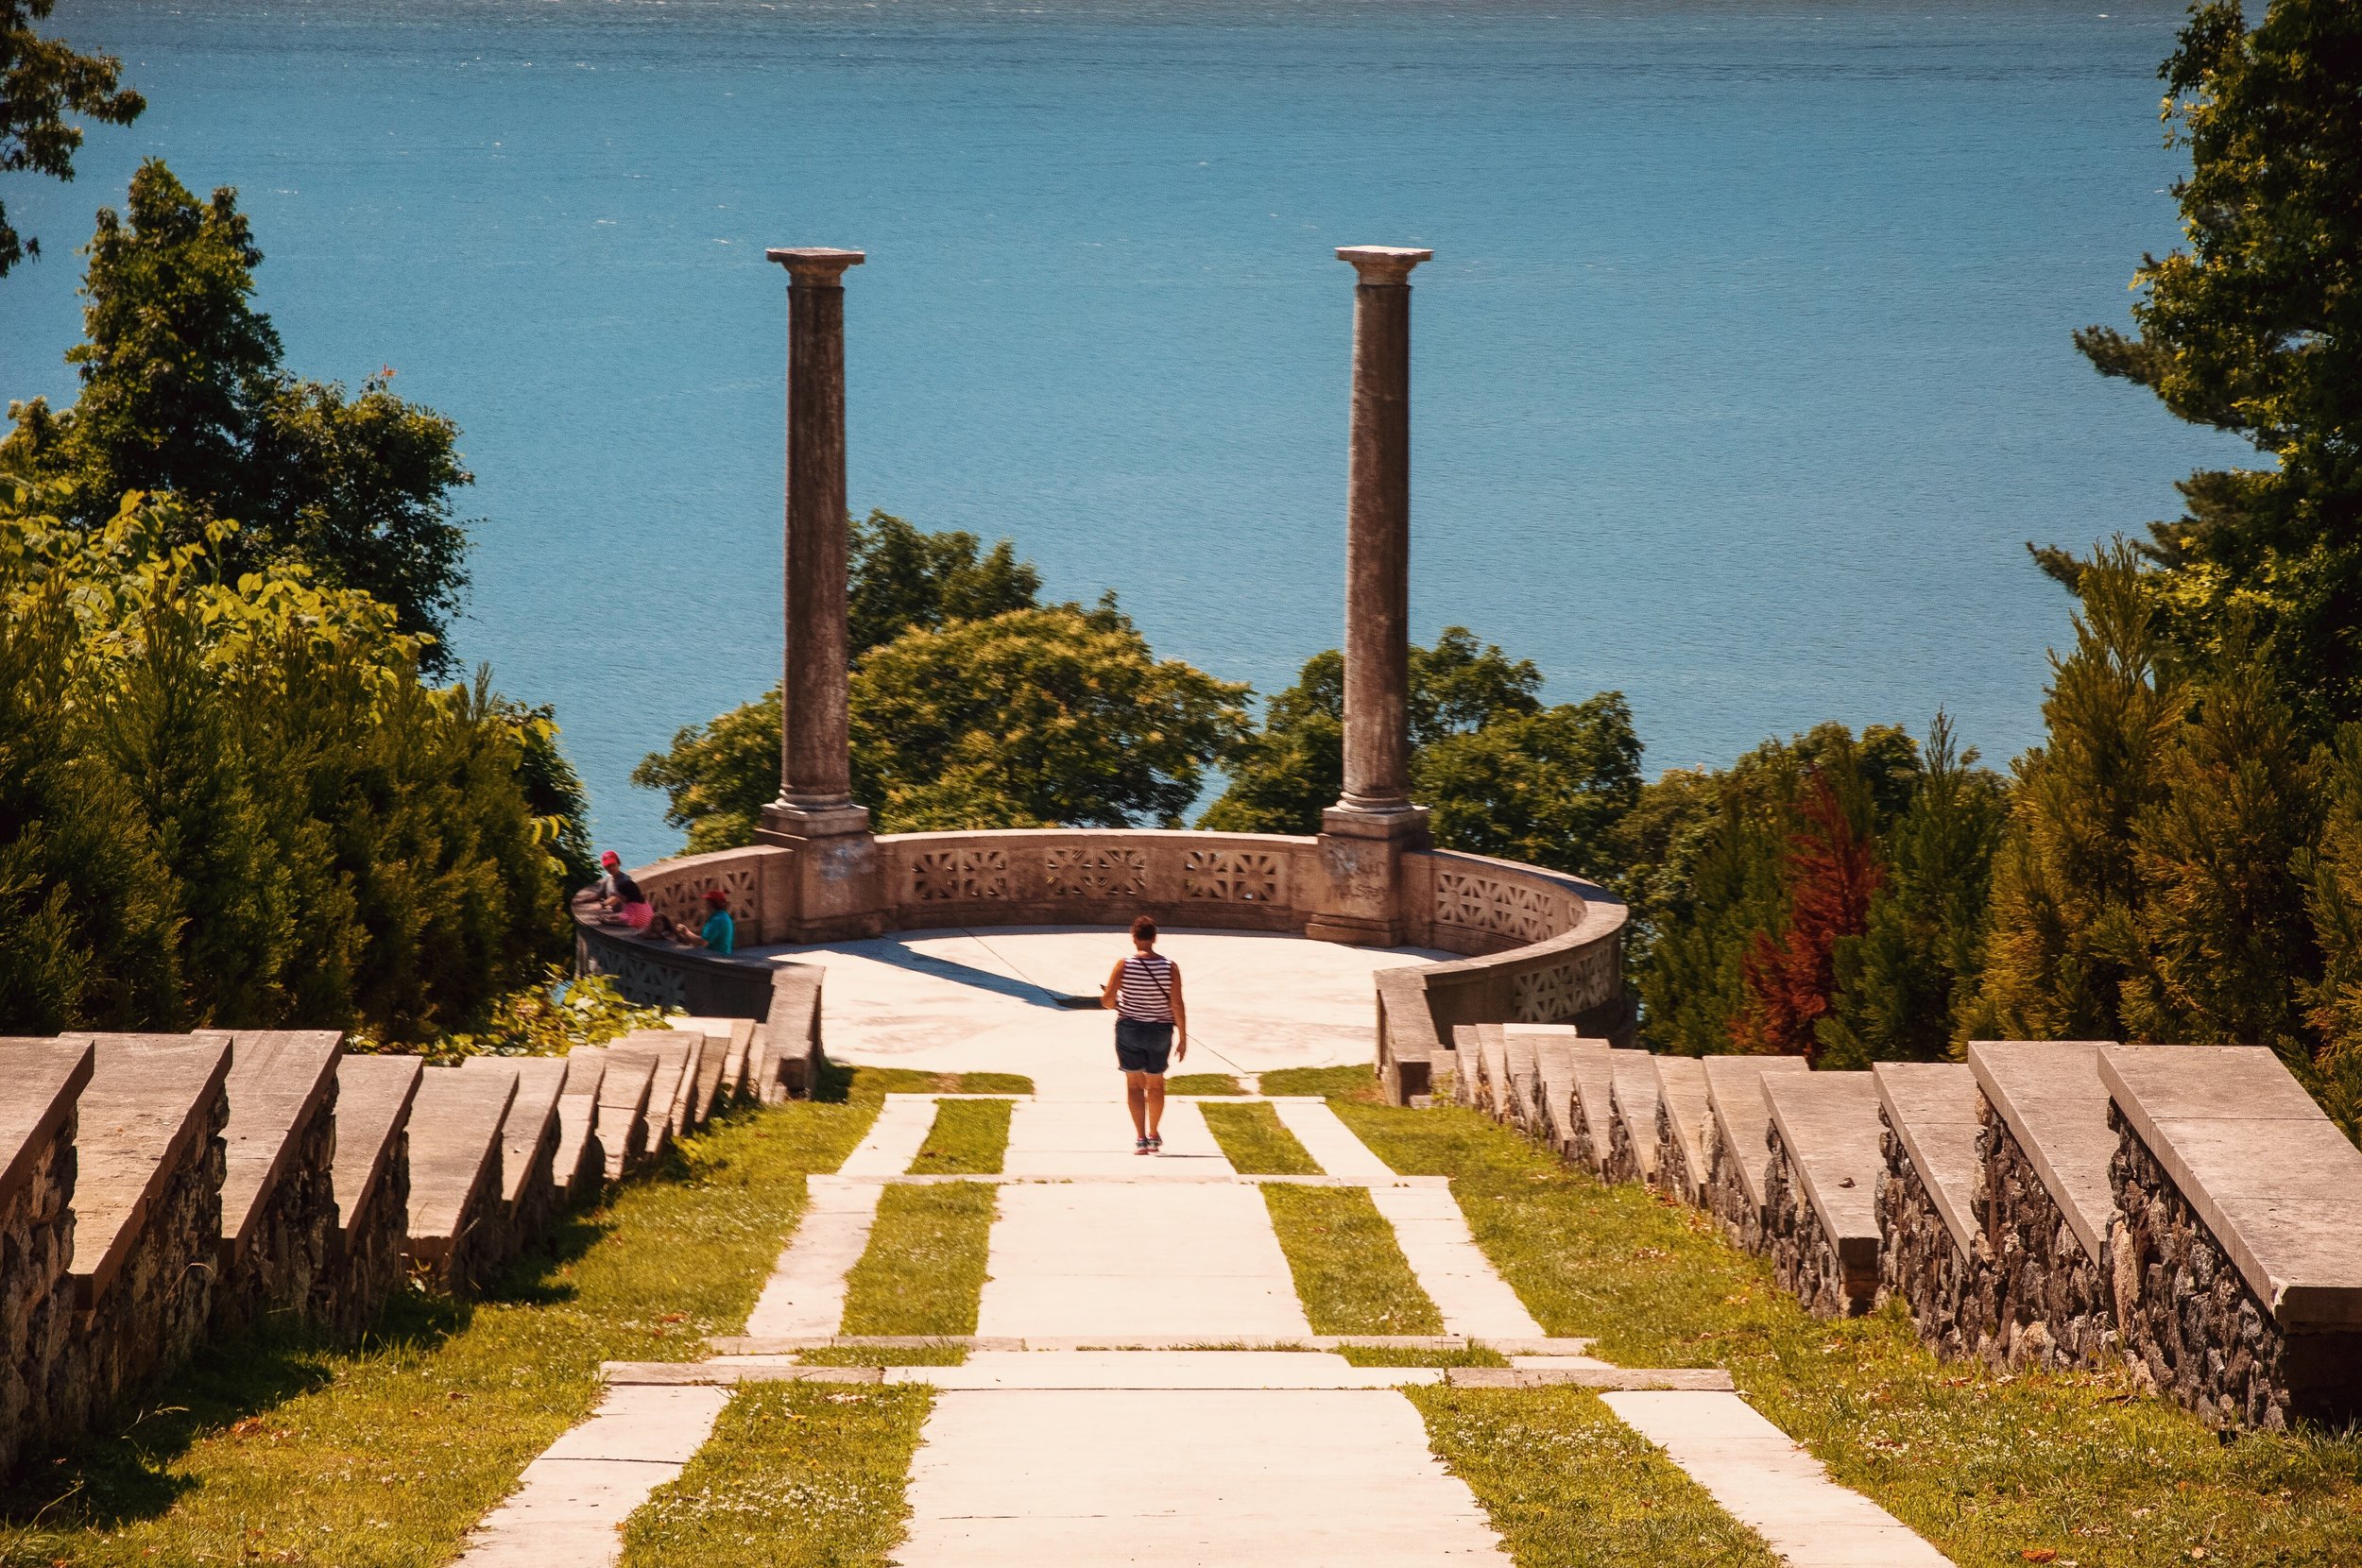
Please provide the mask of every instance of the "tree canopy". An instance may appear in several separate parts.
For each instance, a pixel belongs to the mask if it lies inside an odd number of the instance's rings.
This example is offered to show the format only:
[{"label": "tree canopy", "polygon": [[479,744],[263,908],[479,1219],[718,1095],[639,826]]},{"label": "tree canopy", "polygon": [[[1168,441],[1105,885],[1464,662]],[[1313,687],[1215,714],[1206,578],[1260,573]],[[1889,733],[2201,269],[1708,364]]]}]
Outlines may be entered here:
[{"label": "tree canopy", "polygon": [[282,366],[280,335],[252,301],[261,252],[230,188],[199,203],[160,160],[148,160],[132,178],[125,213],[102,208],[87,255],[83,341],[66,352],[81,383],[74,406],[53,412],[43,399],[10,405],[13,428],[0,443],[0,472],[39,483],[56,513],[87,528],[104,525],[128,491],[171,492],[188,543],[206,538],[209,522],[231,519],[240,525],[213,541],[230,572],[300,561],[324,584],[365,591],[393,610],[397,630],[421,639],[418,656],[430,673],[449,670],[444,634],[465,584],[466,532],[452,516],[452,494],[473,480],[457,454],[458,429],[447,417],[393,396],[390,370],[369,378],[355,397],[337,384],[297,378]]},{"label": "tree canopy", "polygon": [[[120,86],[121,61],[108,55],[78,53],[61,40],[41,36],[32,26],[50,17],[56,0],[0,0],[0,173],[30,171],[66,181],[74,178],[73,157],[83,142],[83,130],[67,117],[77,113],[107,124],[128,125],[145,110],[139,93]],[[21,234],[8,220],[5,202],[0,202],[0,278],[24,260],[40,256],[39,238]]]}]

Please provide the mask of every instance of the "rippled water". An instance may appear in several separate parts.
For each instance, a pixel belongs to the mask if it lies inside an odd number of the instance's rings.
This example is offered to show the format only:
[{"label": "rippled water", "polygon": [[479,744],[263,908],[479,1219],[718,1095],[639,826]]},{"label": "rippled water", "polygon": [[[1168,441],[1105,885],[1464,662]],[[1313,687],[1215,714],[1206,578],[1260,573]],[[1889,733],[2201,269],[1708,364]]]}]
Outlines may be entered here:
[{"label": "rippled water", "polygon": [[72,187],[10,176],[6,199],[53,253],[0,284],[0,395],[69,394],[75,244],[141,155],[160,150],[192,186],[236,183],[267,255],[261,288],[300,371],[354,381],[390,363],[401,389],[458,418],[477,483],[474,609],[459,642],[519,695],[554,702],[596,798],[600,836],[638,861],[673,846],[656,799],[624,781],[639,754],[776,679],[783,278],[759,253],[776,243],[866,247],[848,295],[852,503],[1016,538],[1062,597],[1118,588],[1159,649],[1272,690],[1338,635],[1350,271],[1329,255],[1339,243],[1420,243],[1439,253],[1417,276],[1414,618],[1422,635],[1463,622],[1540,663],[1559,695],[1624,689],[1658,767],[1709,761],[1820,718],[1922,722],[1942,702],[1994,758],[2034,737],[2045,647],[2064,631],[2065,604],[2025,559],[2024,539],[2083,541],[2169,510],[2171,479],[2223,451],[2080,365],[2067,332],[2123,315],[2131,266],[2176,239],[2155,105],[2179,6],[1669,4],[816,3],[681,0],[329,0],[274,5],[64,0],[57,26],[122,54],[153,107],[134,128],[95,130]]}]

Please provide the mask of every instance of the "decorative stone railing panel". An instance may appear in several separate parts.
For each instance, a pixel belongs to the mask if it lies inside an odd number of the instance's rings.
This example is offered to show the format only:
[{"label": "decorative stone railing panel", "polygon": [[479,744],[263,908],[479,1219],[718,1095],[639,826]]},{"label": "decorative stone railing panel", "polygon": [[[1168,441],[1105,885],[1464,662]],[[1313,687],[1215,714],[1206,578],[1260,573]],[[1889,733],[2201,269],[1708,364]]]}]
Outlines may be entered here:
[{"label": "decorative stone railing panel", "polygon": [[785,847],[763,845],[670,859],[635,871],[633,875],[656,913],[694,931],[707,918],[705,894],[717,888],[727,896],[729,910],[739,927],[741,946],[752,946],[778,939],[775,933],[784,923],[787,881],[795,852]]},{"label": "decorative stone railing panel", "polygon": [[1141,912],[1173,926],[1299,931],[1309,912],[1299,903],[1315,841],[1306,838],[1142,829],[1061,829],[893,835],[877,840],[893,928],[906,929],[952,925],[1125,924]]}]

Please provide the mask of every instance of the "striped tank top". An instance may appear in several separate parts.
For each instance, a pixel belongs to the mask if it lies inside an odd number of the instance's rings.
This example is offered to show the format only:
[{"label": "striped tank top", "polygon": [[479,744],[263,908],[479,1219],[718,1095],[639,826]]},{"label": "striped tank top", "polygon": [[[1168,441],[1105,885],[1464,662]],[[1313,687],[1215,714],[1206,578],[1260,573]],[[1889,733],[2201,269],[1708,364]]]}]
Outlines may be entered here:
[{"label": "striped tank top", "polygon": [[1170,1001],[1173,966],[1171,961],[1159,955],[1135,955],[1124,960],[1117,1009],[1120,1015],[1144,1021],[1172,1022],[1173,1017]]}]

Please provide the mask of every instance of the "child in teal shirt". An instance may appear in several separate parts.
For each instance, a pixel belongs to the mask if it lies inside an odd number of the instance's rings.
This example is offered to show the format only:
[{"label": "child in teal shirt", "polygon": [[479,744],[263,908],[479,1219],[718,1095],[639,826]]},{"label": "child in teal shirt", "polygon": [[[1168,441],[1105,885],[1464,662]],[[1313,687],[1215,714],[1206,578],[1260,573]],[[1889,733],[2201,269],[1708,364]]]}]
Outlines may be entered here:
[{"label": "child in teal shirt", "polygon": [[710,912],[697,936],[691,940],[717,953],[727,955],[734,951],[735,929],[734,920],[727,908],[727,895],[719,889],[709,889],[703,896]]}]

